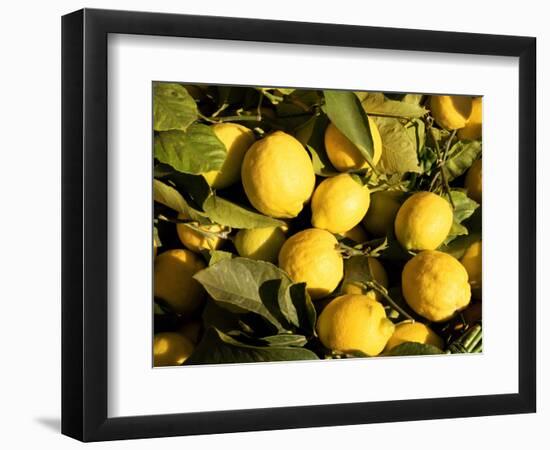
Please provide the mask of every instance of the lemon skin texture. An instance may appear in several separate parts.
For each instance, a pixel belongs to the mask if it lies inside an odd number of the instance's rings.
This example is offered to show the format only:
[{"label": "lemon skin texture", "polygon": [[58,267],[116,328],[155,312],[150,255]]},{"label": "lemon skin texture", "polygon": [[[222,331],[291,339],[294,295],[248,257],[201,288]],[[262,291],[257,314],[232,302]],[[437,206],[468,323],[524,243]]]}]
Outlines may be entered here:
[{"label": "lemon skin texture", "polygon": [[451,255],[437,251],[422,251],[405,264],[402,274],[402,288],[404,297],[411,308],[419,315],[431,321],[438,322],[450,319],[456,312],[465,308],[470,303],[471,293],[467,271],[459,261]]},{"label": "lemon skin texture", "polygon": [[223,189],[233,184],[239,180],[241,171],[241,167],[244,156],[249,147],[253,144],[255,140],[253,132],[249,129],[241,125],[232,123],[221,123],[210,126],[219,140],[223,143],[226,148],[227,152],[226,158],[221,168],[217,170],[204,173],[203,176],[211,187],[215,189]]},{"label": "lemon skin texture", "polygon": [[246,153],[242,164],[241,175],[244,190],[251,204],[259,211],[269,216],[277,218],[292,218],[297,216],[310,198],[315,184],[315,175],[310,157],[300,142],[293,137],[281,131],[277,131],[256,142]]},{"label": "lemon skin texture", "polygon": [[482,97],[477,97],[472,100],[472,108],[471,113],[464,127],[458,130],[457,135],[460,140],[477,140],[481,139],[482,135]]},{"label": "lemon skin texture", "polygon": [[[368,257],[368,264],[370,272],[375,281],[387,289],[389,285],[387,273],[382,264],[375,257]],[[376,300],[380,301],[382,296],[376,291],[367,289],[364,284],[352,281],[343,285],[342,288],[342,292],[346,294],[362,294],[372,296]]]},{"label": "lemon skin texture", "polygon": [[[223,239],[217,236],[206,236],[182,223],[176,225],[177,234],[180,240],[183,245],[190,250],[195,252],[199,252],[202,250],[214,250],[219,248],[223,243]],[[201,225],[200,228],[205,231],[216,233],[220,232],[224,229],[220,225],[215,224],[211,225]],[[186,220],[186,215],[180,213],[177,219]]]},{"label": "lemon skin texture", "polygon": [[371,194],[370,198],[371,202],[365,218],[363,220],[363,224],[368,232],[377,237],[386,236],[393,228],[396,215],[401,205],[402,193],[398,191],[379,191]]},{"label": "lemon skin texture", "polygon": [[256,260],[261,260],[276,263],[279,252],[286,238],[284,231],[279,227],[269,227],[267,228],[247,229],[239,230],[234,240],[234,244],[240,256]]},{"label": "lemon skin texture", "polygon": [[278,259],[280,268],[286,272],[294,282],[305,282],[307,290],[312,299],[319,299],[333,292],[340,282],[343,276],[343,259],[338,249],[338,243],[335,237],[327,231],[313,228],[301,231],[286,240],[281,248]]},{"label": "lemon skin texture", "polygon": [[482,160],[478,158],[472,165],[468,171],[466,175],[465,182],[465,187],[467,191],[468,196],[480,204],[482,201]]},{"label": "lemon skin texture", "polygon": [[395,234],[398,240],[406,250],[431,250],[435,249],[441,245],[447,236],[452,226],[453,220],[453,212],[449,202],[436,194],[429,192],[418,192],[409,197],[399,209],[395,219]]},{"label": "lemon skin texture", "polygon": [[443,128],[450,130],[459,129],[465,127],[472,111],[472,101],[471,97],[465,96],[441,96],[433,95],[430,100],[430,107],[432,115],[436,122]]},{"label": "lemon skin texture", "polygon": [[482,244],[480,240],[470,245],[460,260],[467,272],[472,292],[472,296],[476,299],[481,299],[482,289]]},{"label": "lemon skin texture", "polygon": [[385,351],[388,351],[401,344],[407,342],[412,342],[431,345],[443,350],[444,343],[441,338],[427,326],[419,322],[405,322],[397,325],[393,334],[387,343]]},{"label": "lemon skin texture", "polygon": [[194,274],[203,269],[206,265],[199,256],[186,249],[173,249],[162,253],[156,257],[154,267],[154,295],[165,301],[171,309],[178,313],[183,314],[189,313],[194,311],[201,305],[204,298],[204,292],[202,286],[196,280],[192,278]]},{"label": "lemon skin texture", "polygon": [[153,345],[154,366],[156,367],[180,365],[190,356],[194,349],[194,345],[184,336],[175,332],[164,332],[155,334]]},{"label": "lemon skin texture", "polygon": [[[326,129],[324,139],[327,155],[333,166],[340,172],[355,171],[371,168],[370,166],[358,148],[342,133],[338,129],[334,124],[330,123]],[[372,160],[374,167],[379,161],[382,154],[382,142],[378,127],[372,119],[368,118],[373,144],[373,156]]]},{"label": "lemon skin texture", "polygon": [[367,212],[370,202],[370,194],[368,188],[358,183],[348,174],[341,174],[322,181],[316,189],[313,195],[311,204],[312,216],[312,225],[317,228],[325,229],[333,233],[344,233],[359,224]]},{"label": "lemon skin texture", "polygon": [[317,333],[323,345],[332,350],[346,352],[358,350],[370,356],[376,356],[382,352],[394,330],[394,324],[387,318],[383,305],[366,295],[348,295],[337,296],[322,310],[317,323]]}]

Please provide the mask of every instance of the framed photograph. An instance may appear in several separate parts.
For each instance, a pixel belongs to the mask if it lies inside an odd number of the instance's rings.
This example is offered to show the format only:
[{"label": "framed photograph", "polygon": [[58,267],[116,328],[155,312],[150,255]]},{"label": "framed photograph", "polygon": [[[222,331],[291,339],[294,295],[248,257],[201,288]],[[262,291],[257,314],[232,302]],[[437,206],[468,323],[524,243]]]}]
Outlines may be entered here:
[{"label": "framed photograph", "polygon": [[325,24],[84,9],[62,17],[62,205],[62,433],[83,441],[93,441],[536,412],[536,270],[535,38]]}]

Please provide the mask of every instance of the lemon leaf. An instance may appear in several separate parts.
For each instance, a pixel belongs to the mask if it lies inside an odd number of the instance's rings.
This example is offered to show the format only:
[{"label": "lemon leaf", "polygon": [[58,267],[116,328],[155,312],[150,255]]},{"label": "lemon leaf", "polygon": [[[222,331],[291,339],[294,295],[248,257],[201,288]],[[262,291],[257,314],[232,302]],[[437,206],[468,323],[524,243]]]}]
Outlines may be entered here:
[{"label": "lemon leaf", "polygon": [[222,225],[234,228],[245,229],[261,228],[283,226],[284,222],[258,213],[249,208],[233,203],[212,193],[204,202],[203,207],[204,211],[212,221]]},{"label": "lemon leaf", "polygon": [[448,181],[450,181],[462,175],[472,164],[478,158],[481,153],[482,146],[480,141],[459,141],[453,145],[449,151],[449,155],[445,163],[443,170],[444,170]]},{"label": "lemon leaf", "polygon": [[190,206],[183,196],[177,189],[154,178],[153,183],[153,200],[166,206],[177,212],[185,214],[192,219],[202,223],[208,222],[203,213]]},{"label": "lemon leaf", "polygon": [[306,360],[315,360],[319,358],[311,351],[300,347],[292,346],[273,346],[261,345],[261,340],[258,345],[254,345],[248,340],[245,342],[241,339],[229,335],[215,328],[209,328],[191,356],[185,361],[184,365],[203,364],[242,363],[277,361]]},{"label": "lemon leaf", "polygon": [[155,131],[181,130],[185,131],[198,117],[197,107],[195,101],[183,86],[175,83],[154,83],[153,88],[153,127]]},{"label": "lemon leaf", "polygon": [[434,355],[445,354],[442,350],[437,347],[427,344],[420,343],[414,342],[405,342],[393,348],[388,352],[384,355],[393,356],[407,356]]},{"label": "lemon leaf", "polygon": [[349,91],[324,90],[326,112],[330,120],[338,129],[342,133],[354,144],[372,168],[374,166],[373,162],[374,150],[373,140],[367,116],[355,94]]},{"label": "lemon leaf", "polygon": [[383,93],[370,93],[362,92],[360,95],[361,104],[367,114],[377,114],[395,116],[407,118],[419,118],[424,116],[428,112],[427,109],[417,104],[404,101],[400,101],[388,99]]},{"label": "lemon leaf", "polygon": [[202,124],[194,124],[185,131],[175,130],[161,132],[155,137],[154,144],[154,157],[161,162],[169,165],[176,170],[180,172],[192,174],[199,174],[214,170],[220,169],[224,163],[227,153],[225,146],[216,136],[210,127]]}]

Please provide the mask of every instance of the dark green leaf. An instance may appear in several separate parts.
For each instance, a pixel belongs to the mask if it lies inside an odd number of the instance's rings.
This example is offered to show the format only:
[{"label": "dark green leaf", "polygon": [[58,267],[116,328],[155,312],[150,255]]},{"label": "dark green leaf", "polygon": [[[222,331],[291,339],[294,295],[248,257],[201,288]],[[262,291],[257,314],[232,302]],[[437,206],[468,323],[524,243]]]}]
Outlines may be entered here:
[{"label": "dark green leaf", "polygon": [[381,93],[361,93],[361,103],[367,114],[376,114],[394,116],[408,118],[410,119],[423,117],[427,113],[426,109],[418,104],[411,102],[391,100],[387,98]]},{"label": "dark green leaf", "polygon": [[273,227],[284,225],[284,222],[258,213],[248,208],[233,203],[214,194],[207,198],[203,205],[204,210],[210,219],[216,223],[234,228],[245,229]]},{"label": "dark green leaf", "polygon": [[391,350],[385,354],[389,356],[407,356],[430,355],[435,355],[444,354],[444,352],[438,348],[434,346],[428,344],[424,344],[415,342],[405,342],[395,347]]},{"label": "dark green leaf", "polygon": [[447,245],[443,245],[439,250],[450,254],[458,259],[462,258],[462,257],[469,246],[475,242],[481,240],[481,233],[468,233],[470,234],[458,236],[454,239]]},{"label": "dark green leaf", "polygon": [[481,153],[481,142],[477,141],[457,141],[451,148],[447,159],[444,166],[444,171],[449,182],[462,175],[472,164],[478,158]]},{"label": "dark green leaf", "polygon": [[207,222],[203,213],[191,207],[180,193],[174,187],[155,179],[153,181],[153,196],[154,200],[178,212],[183,214],[192,219],[203,223]]},{"label": "dark green leaf", "polygon": [[245,343],[214,328],[209,328],[191,356],[186,360],[185,365],[202,364],[239,363],[279,361],[306,360],[315,360],[319,358],[312,352],[306,349],[298,347],[292,347],[252,345],[249,343]]},{"label": "dark green leaf", "polygon": [[329,122],[328,117],[323,114],[309,120],[309,122],[299,129],[296,134],[297,139],[307,148],[312,158],[313,167],[316,174],[323,177],[334,176],[339,173],[333,166],[326,153],[324,142],[324,135]]},{"label": "dark green leaf", "polygon": [[373,118],[377,125],[382,139],[383,149],[379,167],[386,173],[392,173],[420,172],[420,168],[418,162],[416,140],[412,138],[410,133],[414,133],[414,129],[409,131],[400,123],[398,119],[378,117]]},{"label": "dark green leaf", "polygon": [[459,190],[451,190],[451,197],[453,200],[454,206],[454,210],[453,214],[456,222],[460,223],[471,216],[479,206],[479,204],[467,196],[466,192]]},{"label": "dark green leaf", "polygon": [[367,116],[355,94],[349,91],[344,91],[324,90],[326,112],[330,120],[338,129],[342,133],[356,146],[372,168],[374,151],[372,136]]},{"label": "dark green leaf", "polygon": [[154,121],[153,128],[157,131],[180,130],[185,131],[198,117],[196,104],[194,100],[183,86],[173,83],[155,83],[153,86],[153,111]]},{"label": "dark green leaf", "polygon": [[284,347],[292,346],[293,347],[303,347],[307,342],[306,337],[302,335],[290,334],[281,334],[277,335],[271,336],[261,338],[261,340],[267,342],[269,346]]},{"label": "dark green leaf", "polygon": [[176,130],[161,132],[155,139],[155,147],[154,149],[155,157],[161,162],[169,165],[179,172],[194,174],[199,174],[214,170],[220,169],[224,163],[227,153],[225,146],[216,136],[210,127],[202,124],[196,124],[189,127],[186,132]]}]

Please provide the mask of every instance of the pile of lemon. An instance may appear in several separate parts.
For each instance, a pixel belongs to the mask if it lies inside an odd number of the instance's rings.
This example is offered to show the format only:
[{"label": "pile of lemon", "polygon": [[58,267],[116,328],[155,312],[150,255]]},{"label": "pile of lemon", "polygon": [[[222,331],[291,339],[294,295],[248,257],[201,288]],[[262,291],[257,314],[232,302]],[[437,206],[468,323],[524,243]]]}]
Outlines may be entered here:
[{"label": "pile of lemon", "polygon": [[[220,170],[202,174],[212,189],[222,189],[241,182],[249,204],[262,214],[291,223],[306,207],[310,209],[310,226],[289,236],[289,226],[237,230],[228,237],[220,237],[220,225],[201,226],[202,233],[184,223],[175,224],[183,248],[168,250],[157,254],[154,265],[154,295],[162,300],[175,312],[182,315],[191,314],[203,305],[206,292],[192,276],[206,266],[200,251],[229,248],[243,257],[275,263],[295,282],[305,282],[313,303],[320,305],[316,328],[319,340],[329,351],[346,352],[359,351],[370,356],[380,355],[405,342],[417,342],[444,348],[443,339],[430,329],[430,324],[447,321],[469,305],[472,295],[481,298],[481,241],[473,243],[460,260],[439,250],[453,226],[453,208],[446,197],[425,191],[408,193],[397,190],[380,190],[373,193],[353,173],[369,173],[370,166],[355,145],[332,123],[327,127],[324,138],[326,153],[332,164],[340,173],[326,178],[316,177],[309,153],[294,136],[278,130],[256,141],[251,129],[235,123],[212,124],[213,131],[227,149],[227,158]],[[381,293],[366,289],[361,285],[341,285],[344,278],[344,256],[338,241],[343,237],[361,243],[391,234],[411,256],[400,274],[402,294],[410,308],[423,320],[394,323],[389,317]],[[481,99],[455,96],[432,96],[429,103],[432,116],[439,126],[447,130],[458,130],[459,139],[481,139]],[[191,354],[200,334],[200,322],[188,322],[179,332],[157,333],[154,343],[155,365],[180,364]],[[465,190],[472,199],[481,202],[481,160],[476,160],[465,177]],[[369,256],[369,266],[374,279],[383,287],[388,288],[388,276],[380,259]],[[383,154],[383,144],[376,123],[369,118],[374,150],[372,163],[377,164]]]}]

